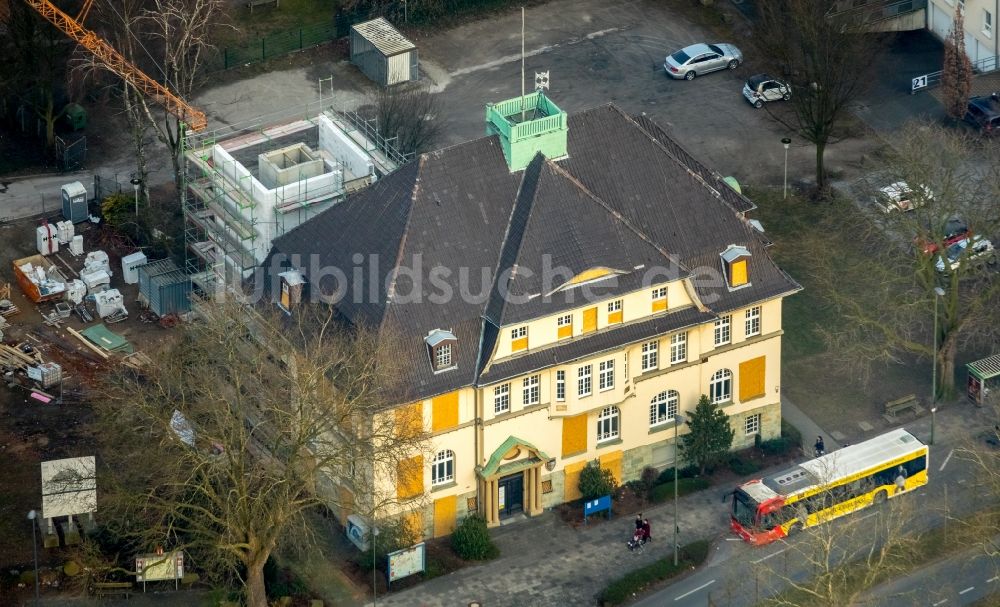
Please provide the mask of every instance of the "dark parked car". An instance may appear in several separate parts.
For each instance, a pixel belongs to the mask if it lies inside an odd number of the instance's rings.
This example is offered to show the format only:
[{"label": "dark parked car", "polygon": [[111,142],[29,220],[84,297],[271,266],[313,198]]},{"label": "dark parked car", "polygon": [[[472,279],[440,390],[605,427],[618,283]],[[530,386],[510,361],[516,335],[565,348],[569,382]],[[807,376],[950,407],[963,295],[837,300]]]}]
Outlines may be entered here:
[{"label": "dark parked car", "polygon": [[970,98],[964,120],[981,134],[990,135],[1000,132],[1000,93],[993,93],[992,95],[975,97]]}]

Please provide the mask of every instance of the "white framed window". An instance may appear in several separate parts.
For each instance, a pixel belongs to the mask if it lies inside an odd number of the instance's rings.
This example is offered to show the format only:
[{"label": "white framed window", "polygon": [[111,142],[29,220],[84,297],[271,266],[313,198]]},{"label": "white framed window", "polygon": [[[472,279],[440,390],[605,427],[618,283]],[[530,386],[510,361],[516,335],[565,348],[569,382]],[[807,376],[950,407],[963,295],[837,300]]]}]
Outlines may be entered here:
[{"label": "white framed window", "polygon": [[761,413],[750,415],[745,418],[745,434],[749,436],[760,432],[761,424]]},{"label": "white framed window", "polygon": [[603,391],[614,388],[614,359],[599,362],[599,390]]},{"label": "white framed window", "polygon": [[617,438],[619,436],[620,416],[619,408],[612,406],[602,409],[598,417],[597,432],[597,441],[601,442]]},{"label": "white framed window", "polygon": [[435,369],[443,369],[452,366],[452,344],[440,344],[435,350]]},{"label": "white framed window", "polygon": [[569,315],[564,315],[557,318],[557,327],[571,326],[573,323],[573,318],[571,314],[567,314]]},{"label": "white framed window", "polygon": [[494,408],[495,414],[499,414],[507,412],[510,410],[510,384],[508,383],[507,383],[494,387]]},{"label": "white framed window", "polygon": [[555,399],[558,401],[565,401],[566,393],[566,379],[564,370],[556,370],[555,395]]},{"label": "white framed window", "polygon": [[592,369],[591,365],[585,365],[578,368],[578,396],[581,397],[589,396],[592,391]]},{"label": "white framed window", "polygon": [[992,15],[989,10],[984,9],[983,13],[983,32],[986,36],[991,37],[992,35]]},{"label": "white framed window", "polygon": [[449,482],[454,480],[454,453],[450,450],[444,450],[438,452],[432,461],[431,477],[432,485],[438,485]]},{"label": "white framed window", "polygon": [[540,401],[540,375],[536,374],[523,379],[523,386],[522,393],[523,403],[525,406],[538,404]]},{"label": "white framed window", "polygon": [[731,340],[731,316],[725,316],[716,320],[714,324],[714,345],[717,346],[729,344]]},{"label": "white framed window", "polygon": [[621,311],[622,307],[622,300],[615,300],[608,303],[607,308],[608,313],[612,313],[614,312]]},{"label": "white framed window", "polygon": [[726,369],[720,369],[711,376],[709,395],[712,403],[717,404],[726,402],[732,400],[732,374],[730,370]]},{"label": "white framed window", "polygon": [[679,405],[679,393],[675,390],[668,390],[660,393],[653,398],[650,405],[650,426],[656,426],[664,424],[671,421],[677,416]]},{"label": "white framed window", "polygon": [[523,338],[527,336],[527,326],[521,326],[511,330],[511,339],[518,339]]},{"label": "white framed window", "polygon": [[761,306],[755,306],[746,310],[745,317],[745,336],[749,337],[752,336],[760,335],[761,331]]},{"label": "white framed window", "polygon": [[670,363],[675,364],[682,363],[687,361],[687,332],[671,335],[670,340]]},{"label": "white framed window", "polygon": [[657,300],[661,300],[666,299],[667,295],[667,287],[663,286],[665,287],[660,287],[653,289],[652,294],[652,300],[656,301]]},{"label": "white framed window", "polygon": [[641,370],[644,372],[658,368],[658,341],[650,341],[642,344],[641,348],[642,352],[641,359]]}]

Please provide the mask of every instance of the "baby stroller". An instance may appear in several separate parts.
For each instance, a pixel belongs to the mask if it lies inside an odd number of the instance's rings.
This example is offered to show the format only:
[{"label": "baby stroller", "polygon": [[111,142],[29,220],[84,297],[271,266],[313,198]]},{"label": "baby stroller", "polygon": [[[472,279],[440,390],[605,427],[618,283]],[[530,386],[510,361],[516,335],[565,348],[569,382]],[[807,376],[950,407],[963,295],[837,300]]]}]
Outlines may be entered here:
[{"label": "baby stroller", "polygon": [[626,543],[630,551],[642,553],[644,545],[650,541],[650,537],[649,528],[644,526],[640,528],[636,528],[632,538]]}]

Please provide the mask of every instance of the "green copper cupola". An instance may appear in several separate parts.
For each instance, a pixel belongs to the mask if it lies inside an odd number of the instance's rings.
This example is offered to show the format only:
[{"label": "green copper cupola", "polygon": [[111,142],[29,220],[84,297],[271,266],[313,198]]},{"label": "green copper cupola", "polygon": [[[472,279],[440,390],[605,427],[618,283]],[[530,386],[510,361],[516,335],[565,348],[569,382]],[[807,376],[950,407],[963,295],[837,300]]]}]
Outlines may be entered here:
[{"label": "green copper cupola", "polygon": [[548,159],[558,159],[567,156],[567,114],[541,92],[535,92],[524,96],[488,104],[486,109],[487,135],[499,135],[508,166],[512,172],[524,169],[539,151]]}]

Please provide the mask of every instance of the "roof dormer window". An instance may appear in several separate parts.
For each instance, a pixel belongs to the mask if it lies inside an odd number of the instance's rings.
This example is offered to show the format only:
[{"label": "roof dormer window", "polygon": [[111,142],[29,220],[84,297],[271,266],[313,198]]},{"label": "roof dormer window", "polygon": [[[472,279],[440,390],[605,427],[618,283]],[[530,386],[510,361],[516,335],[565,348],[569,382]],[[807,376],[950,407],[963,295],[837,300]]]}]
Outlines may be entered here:
[{"label": "roof dormer window", "polygon": [[432,368],[435,373],[451,369],[456,368],[455,357],[455,349],[457,345],[457,338],[449,331],[440,329],[436,329],[428,333],[424,340],[428,349],[428,354]]},{"label": "roof dormer window", "polygon": [[749,261],[751,254],[745,247],[736,245],[730,245],[720,256],[722,261],[723,269],[725,275],[728,288],[732,290],[750,286],[749,273]]}]

